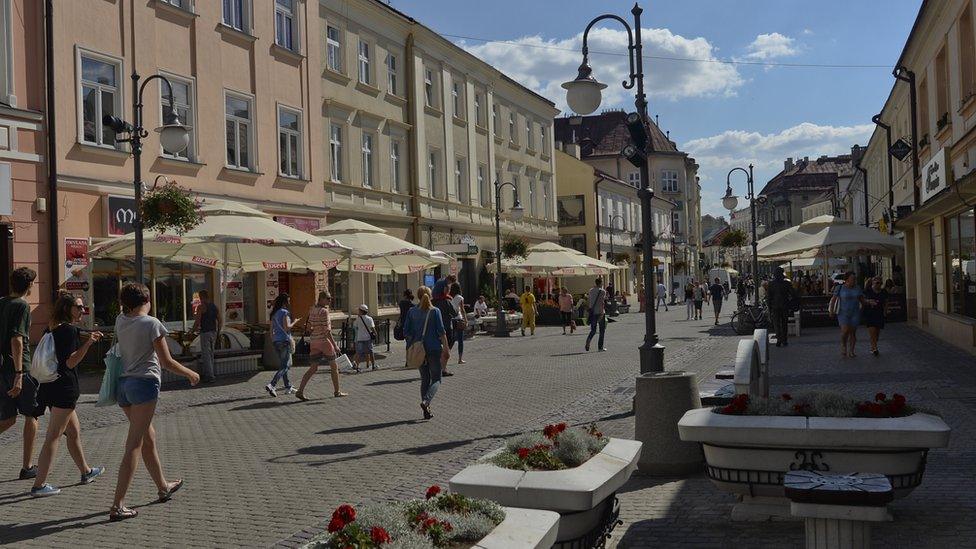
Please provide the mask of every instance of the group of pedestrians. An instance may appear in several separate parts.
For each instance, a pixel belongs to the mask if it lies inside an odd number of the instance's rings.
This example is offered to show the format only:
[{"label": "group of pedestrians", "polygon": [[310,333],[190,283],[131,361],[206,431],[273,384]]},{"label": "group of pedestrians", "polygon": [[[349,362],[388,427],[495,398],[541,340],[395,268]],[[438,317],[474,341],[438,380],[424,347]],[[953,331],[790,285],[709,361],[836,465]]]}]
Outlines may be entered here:
[{"label": "group of pedestrians", "polygon": [[[728,293],[719,279],[715,278],[710,285],[707,280],[699,282],[693,279],[688,281],[683,288],[683,295],[686,308],[686,320],[701,320],[703,316],[703,305],[710,302],[713,307],[715,325],[718,325],[723,303],[728,298]],[[658,285],[663,288],[663,283]]]},{"label": "group of pedestrians", "polygon": [[881,278],[877,276],[866,279],[864,288],[859,287],[854,271],[849,271],[844,274],[844,282],[833,289],[828,309],[831,315],[837,317],[841,332],[841,357],[856,357],[857,327],[864,324],[869,333],[871,355],[879,356],[878,342],[881,330],[885,323],[885,307],[889,294],[885,288]]},{"label": "group of pedestrians", "polygon": [[[30,308],[25,299],[32,290],[37,275],[31,268],[19,267],[10,274],[10,294],[0,299],[0,434],[15,425],[18,414],[24,417],[23,462],[19,477],[23,480],[34,479],[30,494],[34,497],[56,496],[62,490],[47,482],[63,435],[71,457],[80,472],[80,484],[89,484],[105,473],[106,468],[88,464],[81,442],[81,430],[76,408],[80,392],[77,369],[93,343],[103,338],[101,332],[83,330],[78,325],[85,307],[83,300],[66,293],[60,294],[54,302],[45,332],[50,335],[53,344],[57,376],[41,384],[29,374],[31,358],[29,329],[31,324]],[[116,348],[122,367],[115,398],[130,422],[118,471],[116,489],[108,517],[113,521],[135,518],[139,512],[125,505],[124,501],[141,457],[158,490],[157,501],[168,501],[183,485],[183,479],[169,481],[164,474],[156,447],[156,434],[152,423],[159,394],[162,368],[187,378],[192,386],[200,382],[200,375],[172,359],[165,339],[168,333],[160,321],[149,315],[150,293],[145,284],[127,283],[121,289],[119,298],[122,310],[115,322]],[[49,410],[52,414],[36,466],[32,460],[38,418]]]}]

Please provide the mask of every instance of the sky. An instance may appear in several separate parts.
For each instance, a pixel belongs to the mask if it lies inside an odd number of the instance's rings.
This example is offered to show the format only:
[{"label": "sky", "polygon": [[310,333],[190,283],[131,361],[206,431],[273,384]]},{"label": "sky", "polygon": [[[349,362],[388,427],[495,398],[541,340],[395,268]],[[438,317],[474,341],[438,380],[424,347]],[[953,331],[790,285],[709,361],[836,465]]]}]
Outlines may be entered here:
[{"label": "sky", "polygon": [[[641,0],[646,86],[649,91],[649,115],[659,117],[660,125],[681,148],[699,161],[704,214],[726,215],[721,203],[728,169],[753,163],[756,167],[756,192],[783,167],[784,158],[849,153],[852,144],[866,144],[874,128],[870,120],[881,108],[894,82],[891,74],[922,0]],[[560,84],[575,77],[583,31],[592,18],[604,13],[617,14],[633,25],[632,2],[607,0],[390,0],[393,5],[552,101],[566,113],[565,94]],[[594,77],[608,84],[601,107],[634,110],[634,94],[620,85],[628,71],[626,30],[615,20],[598,23],[588,36]],[[733,176],[733,192],[741,197],[746,191],[745,178]],[[781,64],[830,65],[834,67],[785,66]]]}]

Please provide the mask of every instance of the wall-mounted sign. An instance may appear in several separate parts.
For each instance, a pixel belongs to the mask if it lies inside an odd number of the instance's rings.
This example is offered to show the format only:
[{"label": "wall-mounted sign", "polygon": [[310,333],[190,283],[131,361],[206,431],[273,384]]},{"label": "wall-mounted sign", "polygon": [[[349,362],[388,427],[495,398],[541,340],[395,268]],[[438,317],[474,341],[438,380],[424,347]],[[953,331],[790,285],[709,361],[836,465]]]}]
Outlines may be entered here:
[{"label": "wall-mounted sign", "polygon": [[950,172],[947,160],[946,148],[942,148],[922,167],[921,178],[921,198],[923,203],[927,202],[929,199],[947,187],[949,183]]},{"label": "wall-mounted sign", "polygon": [[134,225],[136,210],[135,202],[134,198],[109,195],[107,198],[108,208],[107,231],[109,235],[122,235],[130,233],[135,230]]},{"label": "wall-mounted sign", "polygon": [[912,150],[912,147],[905,140],[900,138],[893,143],[889,149],[889,153],[900,161],[904,159]]}]

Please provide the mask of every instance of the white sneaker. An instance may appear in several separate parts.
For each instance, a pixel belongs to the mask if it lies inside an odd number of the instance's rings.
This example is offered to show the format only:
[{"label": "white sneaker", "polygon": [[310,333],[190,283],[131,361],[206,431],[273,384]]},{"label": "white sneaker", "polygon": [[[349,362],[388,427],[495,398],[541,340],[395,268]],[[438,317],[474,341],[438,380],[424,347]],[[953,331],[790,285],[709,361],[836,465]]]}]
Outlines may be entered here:
[{"label": "white sneaker", "polygon": [[270,383],[265,386],[266,391],[273,397],[277,397],[277,392],[274,386],[273,387]]},{"label": "white sneaker", "polygon": [[297,389],[293,387],[289,387],[285,390],[285,394],[293,394],[297,393]]}]

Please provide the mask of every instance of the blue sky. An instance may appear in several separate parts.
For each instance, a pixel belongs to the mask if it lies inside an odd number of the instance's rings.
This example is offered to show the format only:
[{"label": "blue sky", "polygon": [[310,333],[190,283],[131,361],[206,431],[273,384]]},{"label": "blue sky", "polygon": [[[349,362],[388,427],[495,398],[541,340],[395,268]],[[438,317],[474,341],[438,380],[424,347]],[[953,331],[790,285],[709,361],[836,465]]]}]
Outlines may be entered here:
[{"label": "blue sky", "polygon": [[[719,198],[724,191],[725,171],[736,165],[755,161],[759,188],[781,168],[784,158],[848,152],[853,143],[865,144],[873,127],[869,118],[879,111],[893,83],[890,71],[904,45],[921,0],[673,0],[642,2],[645,54],[714,61],[696,62],[651,59],[645,62],[652,115],[660,115],[660,125],[680,147],[700,160],[705,211],[722,215]],[[564,96],[558,84],[576,75],[580,36],[586,24],[599,13],[615,13],[632,22],[631,2],[607,0],[392,0],[392,5],[458,43],[564,108]],[[619,85],[627,69],[624,55],[590,55],[596,77],[609,85],[603,106],[633,110],[633,96]],[[626,37],[618,23],[609,22],[590,36],[590,50],[626,53]],[[782,63],[884,66],[851,68],[801,68],[722,64],[718,60]],[[737,194],[743,194],[744,183],[738,182]]]}]

